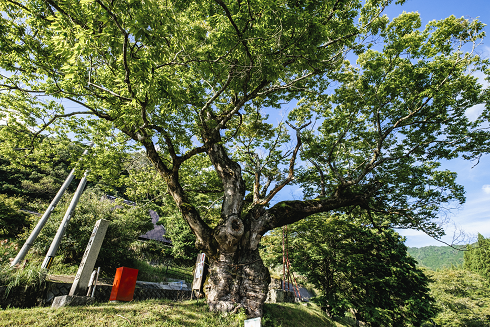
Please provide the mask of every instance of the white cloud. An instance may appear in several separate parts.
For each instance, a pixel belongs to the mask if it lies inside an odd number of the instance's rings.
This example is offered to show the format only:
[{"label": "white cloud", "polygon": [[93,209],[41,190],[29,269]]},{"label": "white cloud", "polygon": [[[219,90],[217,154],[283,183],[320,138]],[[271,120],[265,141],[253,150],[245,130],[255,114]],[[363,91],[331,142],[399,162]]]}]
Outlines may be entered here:
[{"label": "white cloud", "polygon": [[485,59],[486,58],[490,57],[490,47],[485,45],[483,47],[482,55]]},{"label": "white cloud", "polygon": [[475,121],[485,108],[485,106],[483,103],[474,106],[467,109],[465,113],[467,117],[470,121]]},{"label": "white cloud", "polygon": [[484,72],[480,71],[476,71],[470,74],[474,76],[477,78],[478,78],[478,82],[483,85],[484,88],[487,88],[489,86],[489,82],[486,80],[485,79],[486,76]]},{"label": "white cloud", "polygon": [[487,194],[490,194],[490,184],[486,184],[482,186],[482,190]]}]

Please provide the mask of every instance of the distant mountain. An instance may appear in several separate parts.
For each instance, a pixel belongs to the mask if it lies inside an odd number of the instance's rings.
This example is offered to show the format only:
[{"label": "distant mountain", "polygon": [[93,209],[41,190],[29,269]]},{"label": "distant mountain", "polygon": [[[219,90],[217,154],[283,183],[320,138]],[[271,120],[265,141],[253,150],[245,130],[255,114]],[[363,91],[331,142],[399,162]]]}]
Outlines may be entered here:
[{"label": "distant mountain", "polygon": [[408,253],[417,261],[419,265],[433,270],[439,269],[453,265],[459,265],[463,264],[464,260],[464,251],[456,250],[459,249],[465,249],[466,245],[458,245],[453,247],[458,248],[456,249],[448,246],[428,246],[419,248],[413,247],[408,247]]}]

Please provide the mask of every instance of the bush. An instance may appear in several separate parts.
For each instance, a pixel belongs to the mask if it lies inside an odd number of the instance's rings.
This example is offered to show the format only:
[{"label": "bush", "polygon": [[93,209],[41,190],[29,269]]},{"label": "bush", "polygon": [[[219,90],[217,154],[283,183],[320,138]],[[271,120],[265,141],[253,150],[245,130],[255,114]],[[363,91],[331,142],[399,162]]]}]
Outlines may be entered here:
[{"label": "bush", "polygon": [[3,264],[0,269],[0,286],[6,286],[5,292],[4,294],[0,294],[0,298],[4,297],[7,298],[11,290],[16,287],[22,287],[25,291],[29,288],[35,289],[43,286],[45,282],[46,271],[36,264],[29,264],[21,269],[10,268],[7,264]]},{"label": "bush", "polygon": [[[84,192],[73,214],[60,245],[57,256],[61,257],[63,263],[79,265],[96,222],[100,219],[105,219],[111,222],[109,226],[96,263],[106,273],[113,274],[113,270],[120,266],[132,266],[134,253],[130,249],[131,244],[141,235],[152,229],[153,225],[147,210],[137,207],[133,207],[120,203],[113,202],[104,198],[102,193],[96,190],[90,189]],[[65,213],[71,196],[65,195],[63,201],[59,206],[40,234],[33,247],[34,251],[38,254],[44,256],[50,245]]]},{"label": "bush", "polygon": [[154,240],[149,240],[145,241],[136,241],[132,243],[130,248],[134,253],[134,258],[143,261],[154,262],[158,263],[167,262],[172,260],[172,248],[170,246]]},{"label": "bush", "polygon": [[13,259],[16,255],[19,249],[19,247],[17,243],[13,241],[8,239],[3,239],[5,240],[0,240],[0,266],[6,265],[10,265],[10,259]]},{"label": "bush", "polygon": [[10,197],[4,194],[0,194],[0,237],[16,237],[18,234],[22,233],[24,229],[29,227],[29,223],[27,217],[29,215],[21,211],[20,210],[20,203],[22,202],[22,198]]}]

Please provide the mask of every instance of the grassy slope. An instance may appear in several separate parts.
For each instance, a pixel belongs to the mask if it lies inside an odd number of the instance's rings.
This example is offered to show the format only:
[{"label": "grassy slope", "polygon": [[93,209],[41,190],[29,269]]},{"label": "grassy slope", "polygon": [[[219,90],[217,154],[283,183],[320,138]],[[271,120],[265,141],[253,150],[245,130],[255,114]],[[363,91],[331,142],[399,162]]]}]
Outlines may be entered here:
[{"label": "grassy slope", "polygon": [[[209,312],[204,300],[196,301],[173,302],[165,300],[149,300],[140,302],[120,303],[105,303],[84,307],[68,307],[55,310],[50,308],[15,309],[8,309],[0,311],[0,326],[37,326],[41,327],[54,326],[81,326],[85,327],[96,326],[157,326],[168,327],[185,326],[208,327],[226,327],[243,326],[244,314],[231,315],[225,316],[221,314]],[[314,305],[305,306],[301,304],[266,304],[264,312],[263,327],[338,327],[347,326],[332,321],[322,314],[318,307]]]}]

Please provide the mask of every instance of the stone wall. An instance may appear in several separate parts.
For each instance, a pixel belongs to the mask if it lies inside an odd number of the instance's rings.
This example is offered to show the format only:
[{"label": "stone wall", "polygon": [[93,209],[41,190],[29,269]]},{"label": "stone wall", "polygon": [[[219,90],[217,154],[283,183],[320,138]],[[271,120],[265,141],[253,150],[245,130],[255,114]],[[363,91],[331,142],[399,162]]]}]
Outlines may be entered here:
[{"label": "stone wall", "polygon": [[269,285],[269,289],[266,300],[267,303],[281,303],[286,302],[291,303],[295,302],[295,296],[294,292],[282,290],[282,281],[281,279],[277,279],[271,278],[271,282]]},{"label": "stone wall", "polygon": [[44,303],[45,297],[46,285],[40,285],[42,286],[32,287],[32,286],[27,288],[18,286],[19,287],[13,287],[6,297],[7,286],[0,286],[0,307],[4,309],[8,307],[27,308],[41,305]]},{"label": "stone wall", "polygon": [[[70,283],[59,283],[49,281],[38,287],[14,287],[5,298],[6,287],[0,287],[0,307],[3,308],[9,307],[26,308],[38,306],[50,306],[55,296],[68,295],[72,284]],[[133,300],[137,301],[151,299],[168,299],[177,301],[190,299],[191,295],[191,291],[187,290],[175,290],[148,288],[136,288],[134,294]],[[112,290],[112,286],[104,286],[98,285],[94,296],[97,302],[108,302]]]}]

